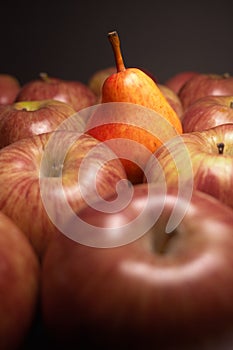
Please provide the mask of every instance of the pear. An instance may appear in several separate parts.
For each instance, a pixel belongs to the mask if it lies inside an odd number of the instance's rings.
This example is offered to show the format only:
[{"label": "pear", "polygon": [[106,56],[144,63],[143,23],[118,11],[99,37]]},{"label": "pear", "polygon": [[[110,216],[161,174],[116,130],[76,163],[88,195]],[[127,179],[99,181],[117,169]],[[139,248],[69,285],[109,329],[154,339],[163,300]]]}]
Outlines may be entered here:
[{"label": "pear", "polygon": [[155,111],[168,120],[174,127],[178,133],[182,133],[182,127],[179,116],[171,106],[162,92],[154,80],[147,74],[139,68],[126,68],[122,56],[119,37],[116,31],[108,32],[108,37],[113,49],[116,65],[117,72],[110,75],[104,82],[102,88],[102,103],[113,102],[127,102],[141,105],[146,107]]}]

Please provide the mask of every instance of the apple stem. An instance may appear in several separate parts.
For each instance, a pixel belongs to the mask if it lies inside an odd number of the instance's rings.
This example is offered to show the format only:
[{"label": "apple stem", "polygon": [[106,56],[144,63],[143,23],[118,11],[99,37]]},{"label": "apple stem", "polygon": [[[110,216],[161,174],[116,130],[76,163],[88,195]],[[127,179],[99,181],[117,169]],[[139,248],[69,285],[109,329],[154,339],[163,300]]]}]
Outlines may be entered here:
[{"label": "apple stem", "polygon": [[217,145],[219,154],[223,154],[224,148],[225,147],[224,143],[220,142],[222,143],[218,143]]},{"label": "apple stem", "polygon": [[233,101],[231,101],[230,104],[230,108],[233,109]]},{"label": "apple stem", "polygon": [[113,31],[108,33],[108,38],[112,46],[114,54],[116,64],[117,72],[121,72],[125,70],[125,66],[124,64],[122,55],[120,45],[120,40],[117,32],[115,31]]},{"label": "apple stem", "polygon": [[48,81],[49,79],[48,74],[44,72],[41,72],[39,75],[40,79],[42,79],[44,81]]}]

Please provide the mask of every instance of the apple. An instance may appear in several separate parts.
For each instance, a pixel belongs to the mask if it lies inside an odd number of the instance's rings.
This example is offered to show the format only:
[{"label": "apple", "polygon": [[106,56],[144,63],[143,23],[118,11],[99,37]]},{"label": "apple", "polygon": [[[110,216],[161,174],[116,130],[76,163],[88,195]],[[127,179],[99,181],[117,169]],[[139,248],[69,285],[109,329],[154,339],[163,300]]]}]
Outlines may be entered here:
[{"label": "apple", "polygon": [[36,312],[39,294],[40,268],[38,259],[30,243],[21,230],[17,227],[13,221],[0,211],[0,293],[1,297],[0,310],[0,339],[1,349],[20,349],[32,326]]},{"label": "apple", "polygon": [[180,118],[182,118],[183,112],[183,107],[179,97],[172,89],[167,86],[159,83],[157,84],[163,94],[168,101],[171,106],[175,111],[179,117]]},{"label": "apple", "polygon": [[10,104],[14,102],[19,91],[21,86],[19,80],[14,76],[10,74],[6,74],[2,73],[0,75],[0,105],[5,105]]},{"label": "apple", "polygon": [[121,160],[127,174],[128,179],[132,184],[141,183],[143,179],[144,171],[148,160],[158,146],[175,136],[178,132],[172,124],[164,117],[157,113],[153,110],[144,106],[138,104],[123,102],[107,102],[98,105],[86,122],[84,132],[94,137],[103,142],[108,142],[108,145]]},{"label": "apple", "polygon": [[101,101],[101,99],[102,87],[105,80],[111,74],[116,72],[116,67],[112,66],[110,66],[98,70],[93,73],[89,79],[88,83],[88,87],[92,90],[97,97],[99,102]]},{"label": "apple", "polygon": [[41,73],[39,78],[28,82],[23,85],[20,90],[17,96],[16,101],[40,100],[49,99],[53,99],[68,103],[77,111],[81,110],[87,107],[94,105],[96,102],[96,95],[92,92],[88,86],[80,81],[72,80],[66,80],[59,78],[49,76],[45,73]]},{"label": "apple", "polygon": [[118,193],[118,183],[127,178],[125,172],[120,161],[109,147],[88,135],[73,131],[60,130],[33,136],[19,140],[5,147],[0,150],[0,209],[18,225],[29,239],[38,255],[41,259],[51,238],[60,230],[65,230],[65,221],[74,212],[78,211],[89,203],[100,198],[104,198],[111,193]]},{"label": "apple", "polygon": [[[56,130],[58,128],[62,129],[68,127],[67,119],[72,116],[76,121],[69,127],[73,129],[82,132],[84,129],[85,121],[75,113],[77,113],[72,106],[63,102],[50,99],[51,100],[26,101],[18,102],[8,105],[4,105],[0,106],[0,148],[1,148],[20,139],[31,136]],[[69,118],[70,122],[71,118]]]},{"label": "apple", "polygon": [[[71,343],[73,348],[86,347],[108,349],[178,349],[213,350],[230,349],[233,344],[232,332],[233,328],[233,276],[232,272],[233,260],[233,210],[215,198],[199,191],[194,191],[190,202],[179,199],[177,205],[177,196],[171,193],[161,197],[157,189],[151,187],[149,197],[147,184],[134,185],[134,194],[128,206],[118,212],[111,214],[88,207],[79,213],[80,220],[85,223],[82,228],[77,228],[84,236],[90,225],[95,227],[93,242],[97,241],[102,230],[106,229],[106,236],[118,240],[117,235],[124,236],[126,226],[131,225],[132,242],[106,248],[81,244],[61,234],[57,238],[52,240],[47,250],[42,263],[42,284],[41,303],[43,322],[54,343],[68,348]],[[175,206],[182,215],[182,220],[178,220],[172,231],[167,232],[167,226]],[[223,345],[231,335],[231,341],[227,349]],[[140,237],[132,232],[142,229]],[[149,220],[151,226],[144,230]],[[155,213],[161,213],[156,220]],[[138,217],[141,227],[138,225]]]},{"label": "apple", "polygon": [[178,189],[188,184],[187,188],[193,188],[209,194],[233,208],[233,159],[232,155],[233,143],[233,124],[229,123],[216,126],[207,130],[185,133],[170,140],[155,152],[148,162],[146,171],[147,177],[144,181],[157,183],[161,182],[161,174],[163,177],[162,181],[166,183],[168,190],[173,190]]},{"label": "apple", "polygon": [[233,95],[229,96],[206,96],[197,100],[197,101],[191,104],[182,115],[182,119],[183,131],[186,132],[200,131],[205,130],[218,125],[228,123],[233,123]]},{"label": "apple", "polygon": [[187,81],[180,90],[178,94],[180,99],[183,106],[184,111],[195,101],[205,96],[222,95],[233,95],[233,76],[226,73],[221,75],[219,74],[214,74],[208,73],[210,74],[200,74],[196,75]]},{"label": "apple", "polygon": [[177,95],[179,92],[179,91],[184,84],[192,77],[197,76],[199,73],[195,71],[191,71],[187,70],[188,71],[182,71],[175,74],[167,79],[164,83],[164,85],[165,85],[175,92]]}]

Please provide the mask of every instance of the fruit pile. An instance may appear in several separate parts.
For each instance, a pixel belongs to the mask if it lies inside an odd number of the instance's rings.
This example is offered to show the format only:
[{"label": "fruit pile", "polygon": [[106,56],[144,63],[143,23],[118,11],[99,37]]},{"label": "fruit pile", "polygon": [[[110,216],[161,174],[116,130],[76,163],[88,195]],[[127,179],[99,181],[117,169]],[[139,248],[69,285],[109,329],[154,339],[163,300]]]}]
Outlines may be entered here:
[{"label": "fruit pile", "polygon": [[107,34],[115,56],[115,66],[96,71],[87,84],[55,78],[43,73],[36,79],[21,85],[17,78],[9,74],[0,74],[0,332],[0,346],[2,350],[32,349],[35,343],[63,349],[85,349],[89,347],[105,349],[145,349],[220,350],[233,348],[233,160],[233,77],[227,73],[222,75],[189,71],[180,72],[161,84],[150,72],[143,69],[125,67],[117,31]]}]

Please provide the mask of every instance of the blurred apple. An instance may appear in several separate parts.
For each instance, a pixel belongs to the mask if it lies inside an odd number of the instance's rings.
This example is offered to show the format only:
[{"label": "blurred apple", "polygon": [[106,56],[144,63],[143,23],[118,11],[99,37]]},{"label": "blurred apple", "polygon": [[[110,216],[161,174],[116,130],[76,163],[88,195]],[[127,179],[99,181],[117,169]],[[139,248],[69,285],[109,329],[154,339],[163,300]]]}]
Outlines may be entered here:
[{"label": "blurred apple", "polygon": [[102,87],[105,80],[111,74],[116,72],[116,67],[112,66],[111,66],[109,67],[108,67],[100,69],[93,73],[93,75],[89,78],[88,85],[89,87],[94,93],[97,97],[99,102],[101,99]]},{"label": "blurred apple", "polygon": [[0,212],[0,293],[1,297],[0,310],[0,339],[1,349],[20,349],[26,337],[31,329],[34,319],[38,304],[40,273],[40,268],[38,259],[31,245],[28,241],[24,234],[7,216]]},{"label": "blurred apple", "polygon": [[171,106],[175,111],[180,118],[181,120],[183,112],[183,107],[179,97],[174,91],[165,85],[163,84],[161,84],[157,83],[158,87],[159,87],[163,94],[166,98]]},{"label": "blurred apple", "polygon": [[14,76],[9,74],[2,74],[4,73],[0,74],[0,105],[5,105],[10,104],[14,102],[18,93],[20,89],[20,83],[18,79]]},{"label": "blurred apple", "polygon": [[194,71],[181,71],[183,72],[179,72],[172,76],[164,82],[164,86],[165,85],[175,92],[177,94],[178,94],[181,88],[190,78],[199,74],[200,73],[198,73]]},{"label": "blurred apple", "polygon": [[200,131],[205,130],[218,125],[228,123],[233,123],[233,95],[229,96],[206,96],[198,100],[190,105],[183,114],[182,118],[183,130],[185,132]]},{"label": "blurred apple", "polygon": [[[56,130],[58,128],[67,128],[71,122],[71,116],[75,119],[70,127],[75,130],[82,132],[84,128],[85,122],[81,117],[76,116],[76,112],[70,104],[50,99],[52,100],[24,101],[18,102],[8,105],[0,106],[0,148],[12,143],[20,139],[31,136]],[[62,122],[67,121],[66,123]],[[70,123],[68,121],[69,118]]]},{"label": "blurred apple", "polygon": [[0,209],[12,219],[23,231],[29,239],[38,255],[42,256],[50,240],[60,228],[66,230],[65,221],[68,216],[72,215],[73,211],[77,212],[88,203],[107,196],[111,193],[117,193],[117,185],[119,181],[126,178],[124,170],[120,161],[107,146],[88,135],[70,131],[55,131],[22,139],[0,149]]},{"label": "blurred apple", "polygon": [[[57,344],[74,348],[85,347],[107,349],[181,349],[209,350],[216,349],[226,349],[221,342],[233,329],[233,305],[232,301],[233,287],[232,265],[233,261],[233,211],[216,199],[198,191],[194,192],[190,203],[182,200],[177,201],[177,197],[171,194],[161,198],[152,188],[148,199],[148,187],[144,185],[134,185],[134,194],[129,205],[119,212],[111,214],[97,211],[89,206],[79,213],[81,219],[89,225],[96,227],[96,233],[93,237],[93,242],[101,229],[109,230],[109,236],[115,232],[114,238],[129,224],[134,222],[134,229],[138,230],[137,219],[142,215],[144,223],[151,220],[164,203],[161,215],[148,230],[141,233],[141,237],[127,244],[110,248],[93,247],[77,243],[61,234],[49,246],[42,264],[42,316],[47,330]],[[166,228],[173,209],[176,205],[184,213],[182,220],[169,234]],[[231,338],[231,343],[227,345],[231,348],[233,343]]]},{"label": "blurred apple", "polygon": [[180,90],[178,95],[180,99],[183,106],[184,111],[194,102],[202,97],[210,95],[211,96],[215,95],[219,96],[226,95],[233,95],[233,76],[227,73],[222,75],[218,74],[200,74],[196,75],[187,81]]},{"label": "blurred apple", "polygon": [[[207,130],[185,133],[170,140],[156,151],[147,164],[147,182],[154,182],[158,184],[161,180],[162,175],[165,180],[168,190],[179,190],[179,182],[182,178],[183,185],[188,182],[192,182],[193,188],[209,194],[233,208],[233,159],[232,155],[233,145],[233,124],[229,123],[216,126]],[[191,172],[187,171],[188,165],[188,159],[191,166]],[[158,163],[154,161],[155,157]]]},{"label": "blurred apple", "polygon": [[41,73],[39,79],[29,81],[22,86],[17,96],[16,101],[41,100],[52,99],[68,103],[77,111],[85,108],[95,104],[96,102],[96,95],[92,92],[88,86],[80,81],[76,81],[66,80],[60,78],[50,77],[45,73]]}]

